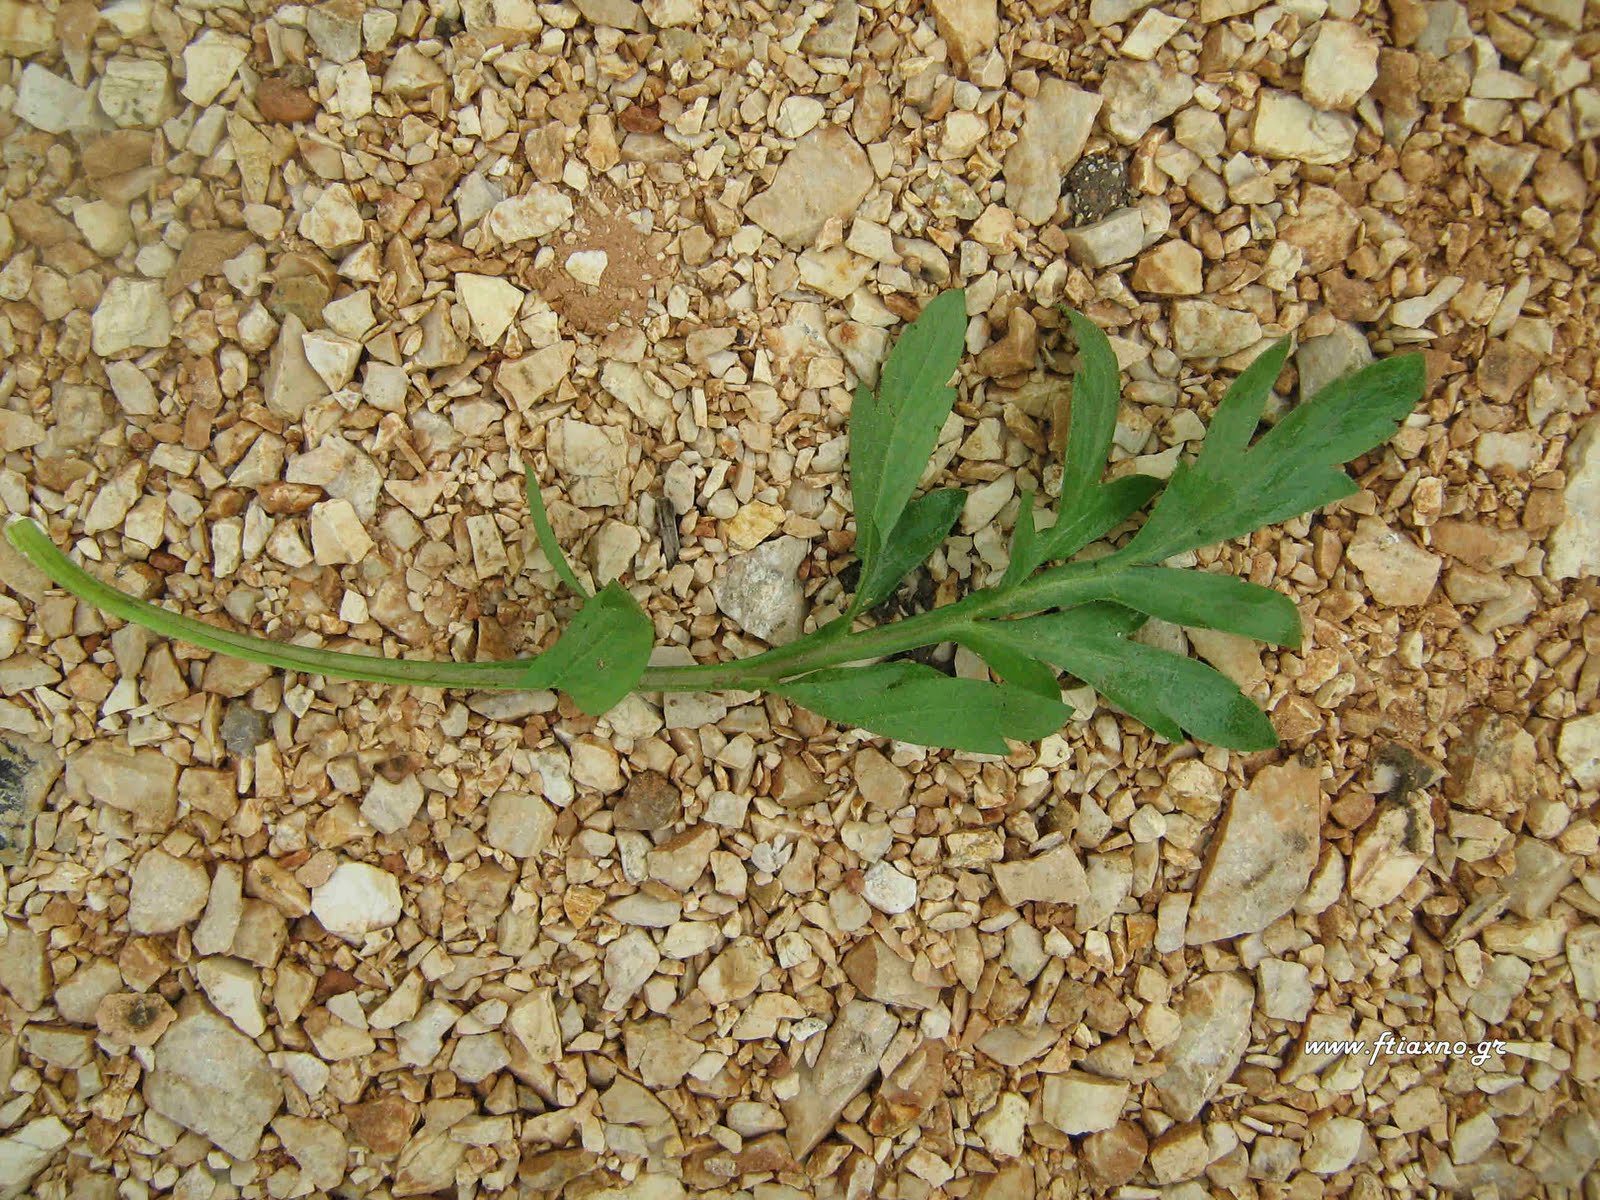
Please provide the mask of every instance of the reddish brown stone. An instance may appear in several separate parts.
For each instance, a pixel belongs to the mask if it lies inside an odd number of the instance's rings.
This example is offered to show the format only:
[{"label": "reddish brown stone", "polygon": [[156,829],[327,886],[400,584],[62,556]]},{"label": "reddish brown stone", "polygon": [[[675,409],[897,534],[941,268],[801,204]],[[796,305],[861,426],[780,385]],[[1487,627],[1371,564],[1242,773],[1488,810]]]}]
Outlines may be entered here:
[{"label": "reddish brown stone", "polygon": [[311,121],[318,110],[318,105],[308,89],[277,76],[265,76],[259,82],[255,99],[256,105],[263,118],[270,122],[286,124]]},{"label": "reddish brown stone", "polygon": [[390,1094],[367,1102],[346,1106],[344,1112],[349,1122],[349,1132],[377,1155],[397,1155],[408,1140],[416,1119],[416,1106],[398,1095]]}]

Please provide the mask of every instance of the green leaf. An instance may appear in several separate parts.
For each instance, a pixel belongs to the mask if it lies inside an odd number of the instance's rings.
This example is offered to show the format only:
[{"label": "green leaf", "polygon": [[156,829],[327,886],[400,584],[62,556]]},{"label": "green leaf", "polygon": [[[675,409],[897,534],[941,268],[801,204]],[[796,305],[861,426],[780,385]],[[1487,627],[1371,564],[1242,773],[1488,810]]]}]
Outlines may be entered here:
[{"label": "green leaf", "polygon": [[581,582],[566,559],[550,524],[537,478],[529,466],[526,470],[526,489],[530,513],[541,549],[561,579],[580,597],[588,598],[590,594]]},{"label": "green leaf", "polygon": [[851,485],[857,521],[858,553],[868,574],[896,525],[933,452],[941,427],[953,408],[956,392],[949,384],[958,367],[965,345],[966,316],[964,291],[953,289],[936,296],[898,339],[886,360],[876,392],[858,387],[850,418]]},{"label": "green leaf", "polygon": [[1259,750],[1277,746],[1277,737],[1267,717],[1224,675],[1201,662],[1131,640],[1124,609],[1092,603],[1066,612],[1015,620],[984,622],[985,632],[1021,653],[1035,655],[1087,682],[1108,699],[1170,741],[1181,741],[1185,731],[1202,741],[1237,750]]},{"label": "green leaf", "polygon": [[1350,496],[1359,490],[1341,467],[1387,441],[1420,400],[1426,380],[1422,355],[1406,355],[1376,362],[1323,388],[1314,398],[1292,410],[1252,446],[1247,445],[1288,349],[1281,341],[1240,375],[1223,399],[1196,460],[1178,467],[1147,521],[1121,554],[1145,562],[1160,561],[1189,549],[1226,541]]},{"label": "green leaf", "polygon": [[890,595],[910,571],[928,559],[944,540],[963,509],[967,495],[961,489],[939,489],[912,500],[906,507],[891,536],[887,539],[868,572],[865,568],[850,610],[852,614],[872,608]]},{"label": "green leaf", "polygon": [[993,671],[1006,681],[1049,699],[1059,701],[1061,697],[1061,686],[1055,670],[1033,657],[1020,653],[1008,642],[989,636],[986,624],[975,623],[957,635],[956,641],[983,659]]},{"label": "green leaf", "polygon": [[1080,367],[1073,379],[1069,424],[1060,503],[1061,513],[1067,514],[1094,489],[1104,472],[1116,424],[1120,399],[1118,364],[1106,334],[1088,318],[1069,308],[1062,308],[1074,330],[1079,349]]},{"label": "green leaf", "polygon": [[832,721],[861,727],[880,735],[921,745],[1003,755],[1009,752],[1005,738],[1031,742],[1058,730],[1072,716],[1070,707],[1014,685],[953,678],[918,663],[894,661],[853,668],[837,668],[817,672],[777,686],[776,692]]},{"label": "green leaf", "polygon": [[1198,570],[1145,566],[1121,566],[1110,560],[1102,573],[1063,574],[1059,582],[1045,575],[1026,593],[1030,608],[1073,607],[1087,603],[1112,601],[1143,614],[1177,624],[1234,633],[1278,646],[1299,646],[1303,631],[1294,601],[1280,593],[1232,576]]},{"label": "green leaf", "polygon": [[1034,492],[1030,489],[1022,493],[1009,551],[1008,566],[1000,584],[1002,588],[1010,586],[1031,574],[1039,562],[1035,557],[1037,542],[1034,507]]},{"label": "green leaf", "polygon": [[558,688],[566,693],[589,715],[600,715],[619,702],[637,685],[648,664],[654,636],[654,625],[635,599],[614,580],[584,605],[573,621],[550,648],[527,663],[524,688]]},{"label": "green leaf", "polygon": [[1089,544],[1111,532],[1144,506],[1162,486],[1162,481],[1154,477],[1136,474],[1124,476],[1095,488],[1082,498],[1070,514],[1062,510],[1056,524],[1040,534],[1035,553],[1036,563],[1059,561],[1070,557]]}]

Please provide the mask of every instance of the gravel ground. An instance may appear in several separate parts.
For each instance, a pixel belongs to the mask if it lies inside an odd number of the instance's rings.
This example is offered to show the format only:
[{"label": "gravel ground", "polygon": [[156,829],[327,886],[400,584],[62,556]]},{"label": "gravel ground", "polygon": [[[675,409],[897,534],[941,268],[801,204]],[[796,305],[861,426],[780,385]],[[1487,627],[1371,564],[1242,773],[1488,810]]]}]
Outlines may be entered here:
[{"label": "gravel ground", "polygon": [[1170,626],[1149,635],[1212,661],[1270,709],[1285,746],[1261,755],[1166,743],[1079,688],[1073,725],[1002,760],[885,743],[753,695],[637,696],[596,720],[552,693],[467,694],[346,684],[256,668],[108,623],[0,547],[0,932],[0,1198],[374,1197],[839,1200],[1600,1195],[1600,705],[1600,420],[1593,413],[1600,9],[1584,0],[1167,0],[841,0],[783,6],[713,0],[0,1],[0,513],[30,513],[91,570],[194,615],[309,643],[434,658],[503,658],[546,642],[572,610],[526,521],[521,470],[533,466],[582,573],[626,583],[654,617],[663,663],[740,657],[837,612],[854,533],[843,471],[851,391],[940,287],[966,288],[970,358],[930,475],[974,489],[959,528],[903,602],[943,603],[998,573],[1023,491],[1056,492],[1072,350],[1058,306],[1069,302],[1109,331],[1127,380],[1113,470],[1169,474],[1231,377],[1277,336],[1297,339],[1279,410],[1377,353],[1425,352],[1428,396],[1388,449],[1355,465],[1362,492],[1332,510],[1187,558],[1294,596],[1308,632],[1298,653]]}]

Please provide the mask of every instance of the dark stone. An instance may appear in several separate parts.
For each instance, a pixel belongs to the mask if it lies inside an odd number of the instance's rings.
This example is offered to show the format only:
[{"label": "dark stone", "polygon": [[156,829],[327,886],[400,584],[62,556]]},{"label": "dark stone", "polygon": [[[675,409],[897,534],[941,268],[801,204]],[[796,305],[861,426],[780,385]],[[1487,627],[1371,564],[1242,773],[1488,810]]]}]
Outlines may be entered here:
[{"label": "dark stone", "polygon": [[225,746],[232,754],[242,757],[252,753],[256,746],[267,739],[269,723],[266,715],[238,700],[228,704],[220,729],[220,733]]},{"label": "dark stone", "polygon": [[1066,182],[1075,227],[1099,221],[1127,204],[1128,193],[1126,165],[1111,152],[1085,155],[1069,171]]},{"label": "dark stone", "polygon": [[614,824],[617,829],[653,832],[669,828],[681,818],[683,810],[682,793],[678,786],[660,772],[647,770],[634,775],[629,781],[623,796],[614,811]]},{"label": "dark stone", "polygon": [[41,810],[45,799],[61,773],[62,761],[49,744],[9,733],[0,733],[0,865],[17,866],[25,862],[32,851],[34,822]]}]

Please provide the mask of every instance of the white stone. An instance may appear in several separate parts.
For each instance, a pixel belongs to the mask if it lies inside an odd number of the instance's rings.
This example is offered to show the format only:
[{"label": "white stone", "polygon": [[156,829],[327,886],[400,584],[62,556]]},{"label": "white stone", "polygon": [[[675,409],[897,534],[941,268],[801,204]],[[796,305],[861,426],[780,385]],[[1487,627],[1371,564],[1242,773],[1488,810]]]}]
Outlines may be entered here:
[{"label": "white stone", "polygon": [[102,257],[115,257],[133,238],[134,230],[126,206],[103,200],[96,200],[79,206],[73,212],[73,220],[92,249]]},{"label": "white stone", "polygon": [[1365,1128],[1363,1121],[1350,1117],[1330,1117],[1325,1121],[1311,1127],[1302,1156],[1301,1165],[1304,1170],[1321,1175],[1334,1175],[1349,1167],[1359,1151]]},{"label": "white stone", "polygon": [[1378,603],[1394,607],[1409,607],[1424,604],[1432,592],[1442,566],[1442,559],[1418,546],[1403,534],[1390,529],[1380,517],[1369,516],[1359,519],[1355,535],[1347,549],[1347,557],[1359,569],[1369,592]]},{"label": "white stone", "polygon": [[1141,251],[1144,245],[1145,223],[1141,210],[1132,206],[1117,210],[1100,221],[1066,230],[1069,251],[1074,261],[1083,266],[1099,268],[1126,261]]},{"label": "white stone", "polygon": [[1325,19],[1318,23],[1316,40],[1306,57],[1301,90],[1305,99],[1319,109],[1349,110],[1366,94],[1378,76],[1379,41],[1350,21]]},{"label": "white stone", "polygon": [[1170,116],[1188,103],[1195,90],[1195,78],[1171,65],[1117,59],[1107,66],[1101,89],[1106,108],[1104,125],[1125,146],[1136,142],[1157,122]]},{"label": "white stone", "polygon": [[490,211],[485,221],[490,231],[503,242],[510,243],[547,236],[564,226],[573,216],[573,205],[569,198],[554,186],[536,182],[522,195],[500,201]]},{"label": "white stone", "polygon": [[555,390],[570,372],[576,349],[575,342],[561,341],[520,358],[504,360],[497,373],[495,382],[499,391],[519,409],[526,410]]},{"label": "white stone", "polygon": [[783,160],[768,188],[745,204],[745,216],[794,249],[814,240],[830,217],[847,218],[853,216],[875,184],[877,178],[863,149],[847,131],[829,124],[807,135]]},{"label": "white stone", "polygon": [[302,339],[302,348],[305,359],[330,391],[340,391],[354,376],[362,353],[360,344],[347,338],[324,331],[316,330],[305,333]]},{"label": "white stone", "polygon": [[212,1004],[242,1032],[252,1039],[260,1036],[266,1030],[266,1014],[261,1002],[261,979],[257,967],[240,959],[228,957],[211,957],[202,961],[196,971],[197,980]]},{"label": "white stone", "polygon": [[57,44],[53,14],[33,0],[0,0],[0,55],[24,58],[53,50]]},{"label": "white stone", "polygon": [[1172,349],[1180,358],[1202,358],[1225,357],[1253,345],[1261,339],[1260,323],[1253,313],[1232,309],[1204,300],[1184,300],[1175,302],[1171,328]]},{"label": "white stone", "polygon": [[563,267],[568,275],[576,281],[589,286],[599,286],[609,263],[609,256],[604,250],[588,250],[575,252],[567,256]]},{"label": "white stone", "polygon": [[713,584],[713,593],[718,608],[747,633],[776,645],[794,640],[802,632],[806,611],[804,590],[797,573],[800,565],[809,555],[810,543],[797,538],[785,536],[764,543],[731,559],[722,578]]},{"label": "white stone", "polygon": [[324,305],[323,315],[330,328],[342,337],[358,341],[370,331],[376,322],[372,307],[372,292],[364,288]]},{"label": "white stone", "polygon": [[205,908],[209,890],[209,878],[204,867],[196,861],[177,858],[160,849],[151,849],[144,854],[131,874],[127,918],[130,930],[139,934],[160,934],[173,932],[199,917]]},{"label": "white stone", "polygon": [[92,119],[89,93],[34,62],[23,69],[14,104],[15,115],[35,128],[47,133],[58,134],[89,124]]},{"label": "white stone", "polygon": [[307,212],[300,219],[299,234],[327,251],[336,251],[364,239],[365,229],[361,216],[349,187],[342,183],[335,183],[326,188]]},{"label": "white stone", "polygon": [[102,73],[98,97],[101,109],[120,127],[151,128],[161,123],[169,114],[171,108],[170,79],[167,67],[158,61],[117,55],[107,62]]},{"label": "white stone", "polygon": [[655,971],[660,962],[660,954],[648,934],[638,929],[632,929],[608,945],[604,958],[603,977],[609,989],[601,1007],[607,1012],[621,1011]]},{"label": "white stone", "polygon": [[781,103],[775,128],[780,135],[787,138],[799,138],[808,133],[819,124],[825,112],[823,103],[810,96],[790,96]]},{"label": "white stone", "polygon": [[519,858],[534,858],[541,854],[548,845],[555,826],[555,812],[542,798],[526,793],[502,790],[495,793],[489,801],[484,836],[490,846]]},{"label": "white stone", "polygon": [[496,345],[516,316],[524,299],[523,291],[503,278],[469,273],[458,273],[455,277],[456,292],[470,316],[474,336],[485,345]]},{"label": "white stone", "polygon": [[1039,226],[1050,220],[1058,206],[1063,176],[1079,159],[1102,106],[1101,96],[1051,76],[1040,80],[1039,94],[1025,102],[1021,133],[1005,157],[1003,167],[1006,189],[1006,207],[1019,219]]},{"label": "white stone", "polygon": [[283,1090],[279,1074],[269,1066],[266,1054],[222,1017],[202,1007],[178,1017],[154,1047],[154,1069],[146,1072],[143,1084],[144,1100],[153,1110],[184,1127],[205,1136],[234,1159],[244,1162],[254,1160],[263,1128],[282,1104]]},{"label": "white stone", "polygon": [[1354,119],[1341,114],[1320,112],[1305,101],[1289,93],[1268,88],[1260,92],[1251,126],[1252,145],[1255,152],[1270,157],[1323,165],[1333,165],[1349,159],[1353,154],[1357,127]]},{"label": "white stone", "polygon": [[1153,8],[1145,11],[1132,31],[1128,34],[1119,50],[1120,56],[1138,61],[1148,61],[1154,58],[1160,50],[1186,23],[1182,19]]},{"label": "white stone", "polygon": [[1076,853],[1070,845],[1063,845],[1027,860],[994,864],[992,870],[1000,894],[1007,904],[1018,906],[1029,901],[1060,904],[1080,904],[1089,898],[1087,878]]},{"label": "white stone", "polygon": [[91,320],[92,348],[95,354],[105,357],[133,348],[164,348],[170,342],[173,326],[171,313],[159,281],[118,278],[111,281],[103,294]]},{"label": "white stone", "polygon": [[1570,718],[1563,722],[1557,744],[1557,756],[1581,788],[1590,789],[1600,787],[1600,713],[1579,718]]},{"label": "white stone", "polygon": [[903,874],[893,863],[877,862],[866,872],[861,896],[866,902],[882,912],[892,915],[908,911],[916,905],[918,897],[917,883],[913,877]]},{"label": "white stone", "polygon": [[72,1131],[54,1115],[35,1119],[0,1140],[0,1196],[9,1200],[26,1195],[28,1186],[48,1166],[57,1159],[63,1149],[72,1140]]},{"label": "white stone", "polygon": [[1041,1119],[1066,1134],[1087,1134],[1109,1129],[1116,1124],[1131,1091],[1130,1085],[1125,1081],[1099,1077],[1079,1070],[1069,1070],[1065,1074],[1046,1076],[1041,1107]]},{"label": "white stone", "polygon": [[1567,480],[1564,492],[1565,516],[1547,540],[1546,573],[1551,580],[1560,580],[1600,575],[1600,418],[1591,417],[1586,420],[1568,448],[1565,459]]},{"label": "white stone", "polygon": [[184,49],[185,79],[181,94],[191,102],[202,106],[210,104],[233,80],[249,53],[249,44],[243,39],[208,29]]},{"label": "white stone", "polygon": [[368,932],[391,927],[400,919],[402,905],[398,882],[392,873],[362,862],[345,862],[336,868],[328,880],[312,891],[312,912],[329,932],[353,941],[360,941]]},{"label": "white stone", "polygon": [[415,774],[407,775],[398,782],[391,782],[380,774],[374,778],[361,804],[360,813],[379,833],[392,834],[406,828],[424,803],[424,791],[420,780]]},{"label": "white stone", "polygon": [[315,563],[320,566],[333,566],[363,561],[375,546],[368,534],[353,506],[347,499],[332,499],[313,505],[310,517],[310,527]]}]

